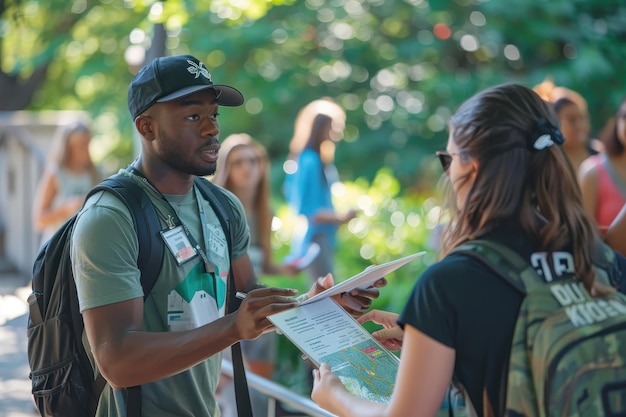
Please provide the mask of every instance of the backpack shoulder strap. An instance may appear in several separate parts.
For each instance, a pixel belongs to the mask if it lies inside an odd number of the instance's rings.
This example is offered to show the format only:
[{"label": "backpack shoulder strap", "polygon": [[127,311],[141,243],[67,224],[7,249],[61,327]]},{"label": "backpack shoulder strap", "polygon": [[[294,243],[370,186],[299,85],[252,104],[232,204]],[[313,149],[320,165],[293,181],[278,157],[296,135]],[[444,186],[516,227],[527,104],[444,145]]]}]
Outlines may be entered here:
[{"label": "backpack shoulder strap", "polygon": [[626,184],[617,172],[612,164],[609,160],[606,154],[601,154],[600,157],[605,170],[609,176],[616,189],[618,189],[622,197],[626,199]]},{"label": "backpack shoulder strap", "polygon": [[532,266],[513,250],[502,244],[490,240],[482,239],[478,239],[466,242],[453,249],[451,253],[462,253],[471,257],[481,262],[499,276],[503,278],[522,294],[526,294],[531,288],[544,283]]},{"label": "backpack shoulder strap", "polygon": [[129,210],[137,233],[139,250],[137,264],[141,272],[141,281],[145,300],[154,286],[161,268],[164,250],[158,235],[160,228],[160,223],[156,211],[149,198],[139,185],[130,178],[121,174],[117,174],[104,180],[90,191],[89,196],[99,191],[108,191],[125,203]]}]

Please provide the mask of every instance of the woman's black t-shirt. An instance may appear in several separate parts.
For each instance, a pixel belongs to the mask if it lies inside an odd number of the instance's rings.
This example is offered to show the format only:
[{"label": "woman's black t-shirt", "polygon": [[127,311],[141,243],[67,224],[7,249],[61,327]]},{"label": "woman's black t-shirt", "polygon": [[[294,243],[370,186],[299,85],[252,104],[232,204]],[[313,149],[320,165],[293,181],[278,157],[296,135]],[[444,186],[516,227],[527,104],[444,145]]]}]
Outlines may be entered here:
[{"label": "woman's black t-shirt", "polygon": [[[434,339],[456,350],[454,376],[465,388],[478,415],[483,415],[484,401],[488,401],[496,415],[503,415],[509,355],[515,323],[523,296],[501,277],[492,272],[488,267],[467,255],[453,253],[427,269],[418,280],[398,321],[402,325],[409,324]],[[501,229],[496,233],[486,237],[509,246],[525,259],[529,259],[533,249],[520,230]]]},{"label": "woman's black t-shirt", "polygon": [[[454,372],[455,379],[463,385],[478,415],[483,415],[484,407],[489,407],[496,416],[504,415],[505,407],[508,364],[515,324],[523,296],[506,281],[479,261],[464,254],[452,254],[427,269],[417,281],[398,322],[402,326],[408,324],[441,343],[454,349],[456,354]],[[536,253],[529,240],[519,228],[514,226],[501,226],[494,233],[484,237],[506,245],[534,266],[540,276],[550,275],[550,279],[558,280],[565,273],[574,273],[572,253],[560,252],[560,259],[568,258],[571,270],[563,272],[563,265],[556,271],[545,262],[536,261],[543,258],[541,253]],[[619,292],[626,293],[626,258],[615,252],[615,262],[619,275],[615,277]]]}]

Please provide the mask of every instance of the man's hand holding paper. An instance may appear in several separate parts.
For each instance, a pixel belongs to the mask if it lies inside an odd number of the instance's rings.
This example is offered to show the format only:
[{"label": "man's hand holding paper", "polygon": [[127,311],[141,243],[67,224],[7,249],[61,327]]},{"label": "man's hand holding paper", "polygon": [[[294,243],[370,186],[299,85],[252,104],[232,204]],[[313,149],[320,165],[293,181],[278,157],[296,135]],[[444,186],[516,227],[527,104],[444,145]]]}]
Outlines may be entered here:
[{"label": "man's hand holding paper", "polygon": [[[383,276],[368,287],[359,287],[331,296],[335,301],[345,309],[348,313],[354,317],[358,317],[364,313],[367,309],[371,307],[372,300],[378,298],[379,294],[379,289],[387,285],[386,279]],[[300,299],[303,302],[334,287],[334,278],[330,273],[324,277],[320,277],[306,295]]]},{"label": "man's hand holding paper", "polygon": [[370,308],[372,299],[378,298],[378,288],[384,287],[387,282],[385,276],[411,261],[425,254],[423,251],[411,255],[382,264],[369,266],[360,273],[350,278],[335,285],[333,278],[330,274],[323,278],[319,278],[315,284],[309,291],[306,298],[300,302],[303,304],[308,304],[326,297],[335,297],[335,300],[352,314],[357,316],[363,313],[365,309]]}]

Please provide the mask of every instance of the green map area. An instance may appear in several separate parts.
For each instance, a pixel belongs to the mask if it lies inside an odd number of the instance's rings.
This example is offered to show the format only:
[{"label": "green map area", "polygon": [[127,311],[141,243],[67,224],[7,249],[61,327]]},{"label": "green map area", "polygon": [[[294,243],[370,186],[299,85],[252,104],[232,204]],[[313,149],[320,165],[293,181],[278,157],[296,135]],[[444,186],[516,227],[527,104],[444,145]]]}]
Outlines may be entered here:
[{"label": "green map area", "polygon": [[328,356],[323,357],[320,362],[329,364],[334,372],[342,380],[348,391],[358,396],[375,402],[388,403],[393,392],[399,361],[392,353],[369,341],[365,341]]}]

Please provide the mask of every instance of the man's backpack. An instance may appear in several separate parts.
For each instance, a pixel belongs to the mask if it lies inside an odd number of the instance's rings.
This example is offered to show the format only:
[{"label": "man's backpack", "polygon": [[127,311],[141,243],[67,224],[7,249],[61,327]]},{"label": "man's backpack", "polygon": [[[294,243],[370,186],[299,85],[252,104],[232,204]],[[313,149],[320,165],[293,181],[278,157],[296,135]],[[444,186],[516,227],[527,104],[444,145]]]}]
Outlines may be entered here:
[{"label": "man's backpack", "polygon": [[[626,295],[616,292],[600,297],[591,297],[580,282],[572,277],[546,282],[530,264],[506,246],[488,240],[474,240],[461,245],[452,252],[466,254],[480,261],[525,295],[516,321],[509,364],[506,404],[507,415],[511,417],[524,416],[626,416]],[[607,289],[619,271],[615,270],[613,250],[601,244],[599,262],[594,268],[597,283]]]},{"label": "man's backpack", "polygon": [[[31,371],[32,391],[37,408],[42,417],[91,416],[95,415],[100,395],[106,383],[100,374],[96,379],[92,365],[82,343],[84,325],[79,309],[70,256],[71,235],[77,215],[73,215],[40,249],[33,268],[32,292],[29,297],[28,346],[28,358]],[[164,250],[159,234],[161,227],[156,211],[149,198],[135,182],[125,175],[118,174],[106,179],[90,191],[87,198],[96,192],[104,190],[112,193],[125,203],[132,217],[139,244],[138,262],[145,299],[153,288],[161,268]],[[232,235],[230,231],[230,222],[233,217],[232,210],[222,191],[206,180],[196,178],[196,184],[204,197],[214,209],[227,237],[229,254],[232,249]],[[141,416],[141,398],[140,387],[128,388],[127,417]]]},{"label": "man's backpack", "polygon": [[[91,363],[82,343],[83,321],[79,309],[70,256],[71,233],[78,215],[74,215],[58,229],[39,251],[33,269],[32,292],[28,299],[29,306],[28,337],[28,358],[31,371],[32,391],[37,408],[42,416],[94,416],[100,395],[106,383],[102,376],[96,379]],[[91,190],[87,198],[97,192],[105,190],[114,194],[127,205],[132,217],[139,244],[138,266],[141,271],[141,282],[146,298],[154,285],[161,267],[163,248],[155,234],[160,230],[160,224],[155,210],[149,199],[137,184],[128,177],[119,174],[105,180]]]}]

